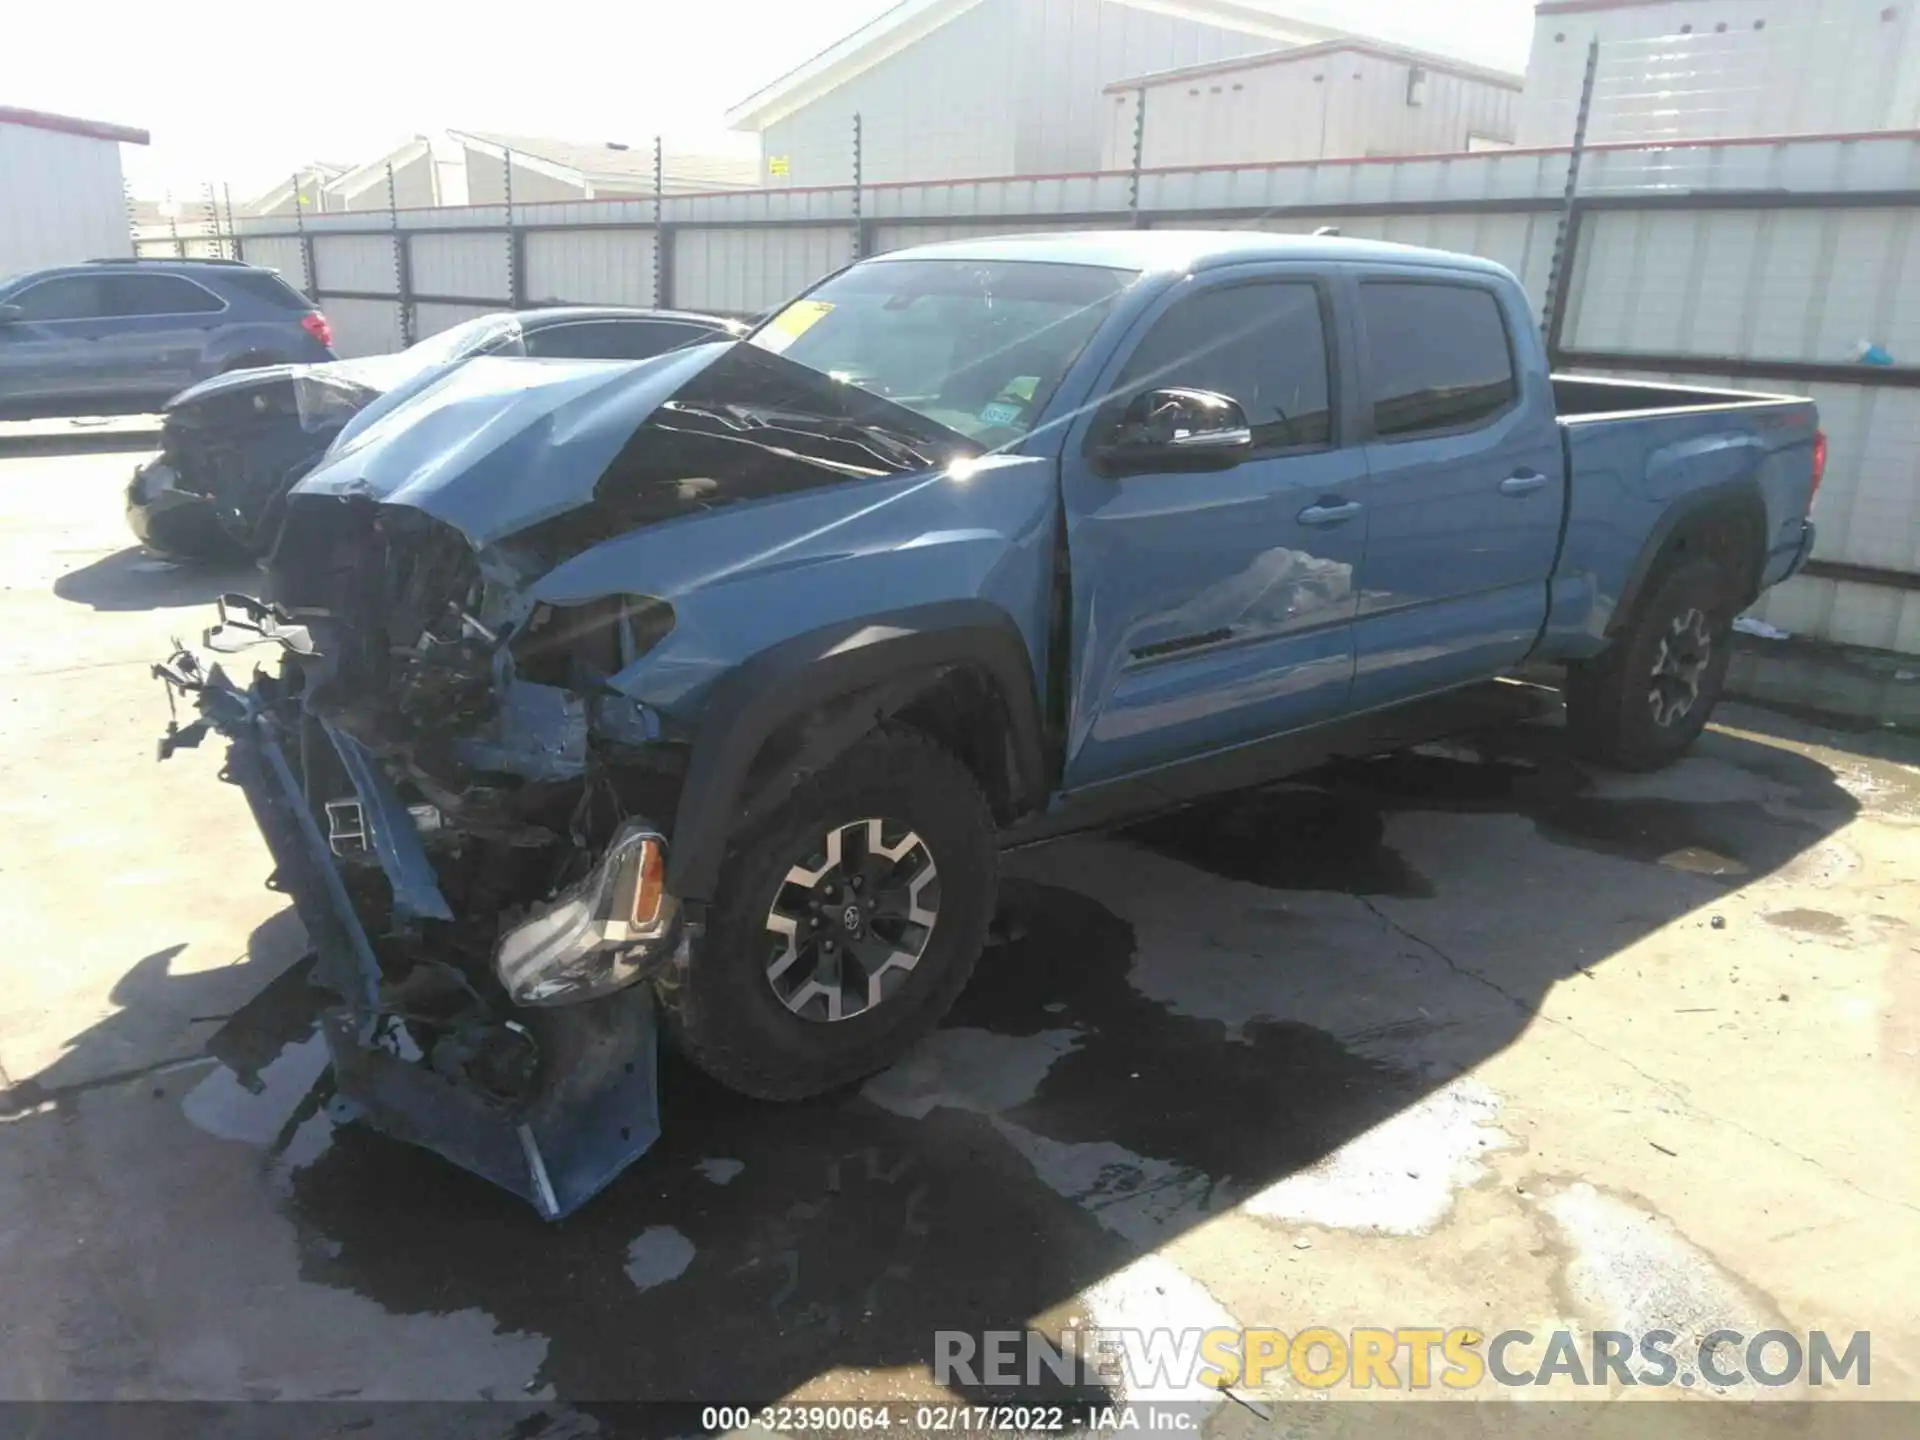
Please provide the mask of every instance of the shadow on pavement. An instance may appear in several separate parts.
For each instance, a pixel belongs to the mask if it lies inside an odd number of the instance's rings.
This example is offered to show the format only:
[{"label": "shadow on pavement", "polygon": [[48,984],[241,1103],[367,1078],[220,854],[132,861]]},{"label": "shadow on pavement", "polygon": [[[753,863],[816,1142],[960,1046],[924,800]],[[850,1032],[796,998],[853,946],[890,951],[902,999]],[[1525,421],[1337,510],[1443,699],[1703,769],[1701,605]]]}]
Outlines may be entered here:
[{"label": "shadow on pavement", "polygon": [[249,561],[181,562],[160,558],[135,545],[72,570],[56,579],[52,589],[59,598],[100,611],[142,611],[209,604],[225,592],[258,588],[259,570]]},{"label": "shadow on pavement", "polygon": [[[296,1096],[263,1079],[308,1039],[321,995],[289,971],[230,1019],[210,1043],[246,1094],[280,1107],[258,1127],[268,1191],[300,1233],[303,1278],[358,1293],[397,1315],[438,1315],[477,1307],[504,1330],[548,1338],[541,1379],[563,1403],[638,1398],[764,1402],[833,1371],[920,1370],[934,1359],[935,1331],[1051,1329],[1082,1312],[1082,1293],[1205,1218],[1311,1166],[1513,1042],[1561,980],[1818,845],[1859,809],[1827,766],[1809,754],[1723,733],[1705,736],[1699,752],[1730,797],[1599,781],[1568,759],[1555,729],[1527,724],[1477,742],[1340,765],[1286,784],[1233,794],[1096,839],[1069,839],[1035,852],[1041,875],[1123,873],[1125,897],[1017,873],[1004,884],[1002,933],[941,1031],[881,1082],[800,1105],[770,1106],[726,1093],[668,1055],[661,1076],[663,1139],[604,1194],[560,1224],[425,1152],[323,1117],[327,1080]],[[1414,812],[1511,816],[1564,865],[1605,854],[1634,878],[1554,894],[1554,933],[1591,940],[1580,948],[1533,936],[1504,936],[1467,957],[1479,978],[1466,981],[1422,951],[1372,897],[1450,899],[1447,880],[1421,875],[1389,846],[1393,817]],[[1164,968],[1211,967],[1221,994],[1255,996],[1234,1025],[1154,998],[1140,976],[1147,961]],[[137,966],[115,999],[132,1009],[203,977],[166,977],[162,955]],[[1288,941],[1287,928],[1316,906],[1345,916],[1344,946]],[[67,1060],[18,1089],[58,1092],[61,1069],[112,1043],[123,1014],[76,1040]],[[1661,863],[1681,851],[1727,857],[1738,876]],[[1268,926],[1272,950],[1215,938],[1229,924]],[[853,1379],[852,1386],[840,1399],[873,1399],[880,1381]],[[1236,914],[1207,916],[1223,895]],[[234,1316],[236,1330],[272,1318]]]}]

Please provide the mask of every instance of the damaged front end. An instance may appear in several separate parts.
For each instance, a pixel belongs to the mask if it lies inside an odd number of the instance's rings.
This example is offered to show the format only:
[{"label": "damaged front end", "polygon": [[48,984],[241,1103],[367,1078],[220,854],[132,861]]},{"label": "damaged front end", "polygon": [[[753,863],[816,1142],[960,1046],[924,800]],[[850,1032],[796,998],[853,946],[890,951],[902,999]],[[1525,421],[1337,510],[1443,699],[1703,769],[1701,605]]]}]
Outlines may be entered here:
[{"label": "damaged front end", "polygon": [[317,951],[316,978],[339,997],[322,1022],[335,1069],[337,1118],[356,1118],[493,1180],[556,1219],[583,1204],[658,1138],[652,978],[692,939],[665,881],[667,838],[649,817],[675,798],[676,751],[642,707],[615,696],[590,697],[595,649],[623,652],[608,626],[631,632],[638,605],[598,606],[601,625],[538,608],[515,616],[512,590],[480,582],[467,547],[423,517],[376,516],[371,505],[330,503],[366,529],[318,559],[347,557],[345,573],[276,572],[282,588],[325,582],[330,603],[283,606],[227,595],[205,645],[216,653],[273,645],[280,664],[242,689],[219,666],[182,649],[154,672],[199,712],[189,725],[170,724],[161,757],[217,731],[231,741],[226,776],[244,789],[276,863],[276,885],[292,895]]},{"label": "damaged front end", "polygon": [[[957,521],[983,502],[939,481],[939,466],[979,450],[875,398],[748,346],[716,344],[629,365],[476,359],[449,370],[404,404],[362,411],[319,468],[291,491],[267,571],[269,600],[227,596],[205,646],[217,654],[267,646],[277,663],[244,687],[184,650],[156,670],[199,714],[164,740],[162,755],[215,729],[232,740],[231,778],[243,785],[319,952],[318,975],[341,999],[326,1021],[342,1102],[371,1124],[486,1176],[556,1217],[580,1205],[656,1138],[653,991],[681,984],[696,954],[717,855],[711,834],[737,819],[735,791],[686,782],[696,750],[719,765],[709,696],[744,655],[865,606],[861,590],[810,584],[816,563],[858,552],[908,585],[931,575],[918,535],[1001,555],[1002,544]],[[992,491],[1024,528],[1050,505],[1046,490],[1009,483]],[[834,496],[847,485],[867,487],[858,504]]]}]

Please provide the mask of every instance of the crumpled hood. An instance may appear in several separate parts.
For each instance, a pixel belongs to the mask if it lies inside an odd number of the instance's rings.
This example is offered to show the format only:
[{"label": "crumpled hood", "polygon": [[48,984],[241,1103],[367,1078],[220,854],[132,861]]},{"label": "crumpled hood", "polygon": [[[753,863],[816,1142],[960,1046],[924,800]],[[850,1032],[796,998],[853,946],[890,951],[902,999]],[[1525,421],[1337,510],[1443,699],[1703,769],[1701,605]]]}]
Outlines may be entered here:
[{"label": "crumpled hood", "polygon": [[733,347],[722,341],[637,362],[478,357],[453,366],[408,400],[346,436],[295,489],[296,494],[362,495],[419,510],[459,530],[476,550],[590,501],[600,476],[644,421],[691,378]]},{"label": "crumpled hood", "polygon": [[320,367],[294,364],[280,364],[231,371],[211,377],[180,392],[167,401],[164,409],[170,411],[182,406],[197,403],[218,395],[263,388],[287,382],[300,373]]},{"label": "crumpled hood", "polygon": [[638,362],[480,358],[465,362],[386,409],[363,411],[316,470],[295,488],[295,497],[362,496],[419,511],[455,529],[478,551],[511,539],[516,569],[538,573],[617,535],[690,514],[854,481],[930,472],[981,453],[979,445],[890,401],[743,342],[721,341]]}]

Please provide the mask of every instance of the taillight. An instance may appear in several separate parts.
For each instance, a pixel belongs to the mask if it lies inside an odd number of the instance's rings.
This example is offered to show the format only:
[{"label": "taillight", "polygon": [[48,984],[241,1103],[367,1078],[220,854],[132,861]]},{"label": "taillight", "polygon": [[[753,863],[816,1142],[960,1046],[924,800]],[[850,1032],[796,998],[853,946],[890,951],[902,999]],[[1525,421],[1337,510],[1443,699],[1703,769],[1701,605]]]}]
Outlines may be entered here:
[{"label": "taillight", "polygon": [[1812,464],[1812,490],[1810,494],[1810,502],[1817,493],[1823,479],[1828,460],[1828,440],[1823,430],[1816,430],[1813,447]]},{"label": "taillight", "polygon": [[329,323],[324,315],[318,311],[313,311],[304,315],[301,320],[301,326],[321,345],[331,349],[333,344],[333,334]]}]

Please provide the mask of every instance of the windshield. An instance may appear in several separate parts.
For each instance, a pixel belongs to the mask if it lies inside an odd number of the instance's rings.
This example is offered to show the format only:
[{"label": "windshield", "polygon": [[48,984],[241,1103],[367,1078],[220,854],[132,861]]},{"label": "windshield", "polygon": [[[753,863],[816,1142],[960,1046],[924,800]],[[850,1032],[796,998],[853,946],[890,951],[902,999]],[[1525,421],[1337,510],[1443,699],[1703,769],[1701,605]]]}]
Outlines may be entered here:
[{"label": "windshield", "polygon": [[1012,444],[1029,432],[1083,347],[1137,273],[1075,264],[957,260],[878,261],[859,265],[826,282],[770,319],[749,338],[750,344],[873,393],[991,448]]}]

